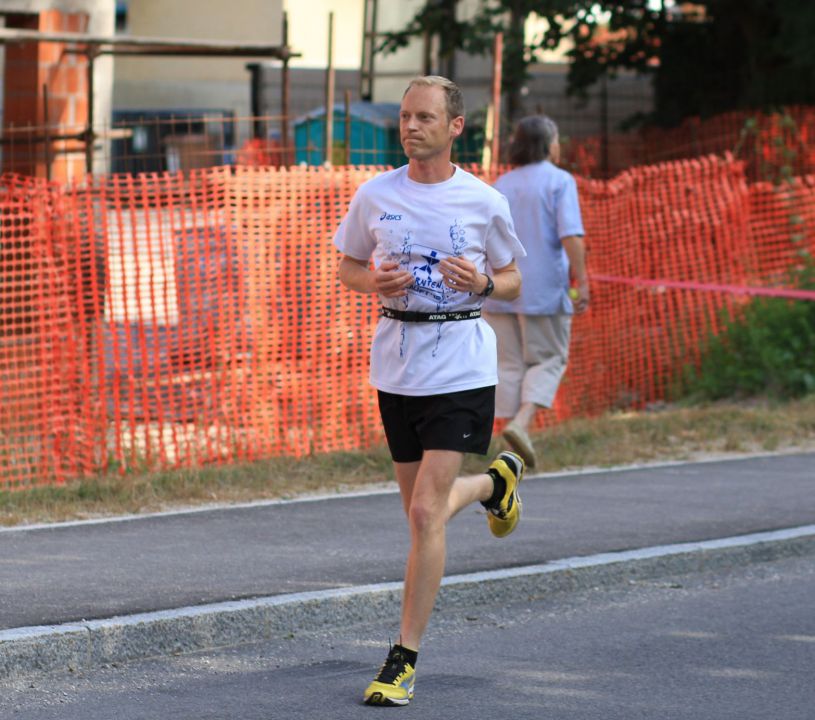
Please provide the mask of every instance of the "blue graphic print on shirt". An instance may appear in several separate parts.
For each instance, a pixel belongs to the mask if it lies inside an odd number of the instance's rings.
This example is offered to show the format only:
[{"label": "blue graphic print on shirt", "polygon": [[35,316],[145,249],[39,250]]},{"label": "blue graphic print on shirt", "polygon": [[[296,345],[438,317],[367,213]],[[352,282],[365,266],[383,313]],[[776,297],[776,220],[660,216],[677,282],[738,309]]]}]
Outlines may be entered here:
[{"label": "blue graphic print on shirt", "polygon": [[[410,295],[418,296],[433,303],[437,313],[461,305],[463,293],[446,286],[438,266],[445,257],[460,256],[466,245],[465,229],[459,220],[455,220],[449,227],[450,251],[444,250],[412,241],[412,232],[406,232],[400,247],[391,249],[387,256],[389,260],[399,264],[400,268],[407,270],[413,275],[414,281],[407,289],[407,295],[401,299],[403,310],[408,308]],[[436,356],[443,332],[443,322],[436,324],[436,340],[431,356]],[[400,357],[404,357],[407,327],[403,322],[400,331]]]}]

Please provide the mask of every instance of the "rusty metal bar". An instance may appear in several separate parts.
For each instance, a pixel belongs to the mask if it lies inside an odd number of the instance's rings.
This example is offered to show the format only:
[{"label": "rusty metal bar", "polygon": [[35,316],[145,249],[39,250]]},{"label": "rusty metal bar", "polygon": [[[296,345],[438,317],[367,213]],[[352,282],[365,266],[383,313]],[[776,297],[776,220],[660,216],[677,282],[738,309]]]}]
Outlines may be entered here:
[{"label": "rusty metal bar", "polygon": [[43,112],[45,136],[44,144],[46,172],[46,178],[49,182],[52,178],[52,168],[51,166],[53,161],[52,142],[49,130],[49,105],[48,88],[47,83],[43,83]]},{"label": "rusty metal bar", "polygon": [[[52,134],[49,132],[43,135],[32,135],[27,132],[27,129],[13,128],[6,129],[12,135],[0,136],[0,145],[17,145],[24,142],[28,144],[41,144],[49,141],[56,142],[73,140],[84,142],[87,136],[87,131],[83,130],[75,133],[68,133]],[[113,129],[99,133],[95,133],[95,138],[112,139],[126,139],[132,136],[132,130],[128,128],[122,128],[118,129]]]},{"label": "rusty metal bar", "polygon": [[0,137],[0,145],[18,145],[22,143],[31,144],[42,144],[50,140],[52,142],[73,140],[80,141],[84,141],[86,136],[84,130],[78,133],[60,134],[53,134],[47,133],[43,135],[30,135],[15,129],[16,137],[12,136],[6,136]]},{"label": "rusty metal bar", "polygon": [[[287,166],[294,162],[294,153],[289,153],[289,123],[290,101],[290,87],[289,56],[283,58],[281,73],[281,142],[283,155],[282,164]],[[284,47],[288,48],[288,17],[287,12],[283,12],[282,41]]]},{"label": "rusty metal bar", "polygon": [[96,54],[168,54],[191,55],[261,56],[282,59],[300,56],[285,46],[272,46],[272,45],[211,40],[191,40],[170,38],[116,37],[93,36],[81,33],[57,33],[18,29],[0,28],[0,44],[28,42],[51,42],[77,45],[96,48]]},{"label": "rusty metal bar", "polygon": [[94,76],[95,58],[96,54],[93,48],[88,48],[87,57],[87,117],[85,135],[85,151],[86,171],[89,175],[93,175],[94,148],[95,138],[93,127],[94,113]]}]

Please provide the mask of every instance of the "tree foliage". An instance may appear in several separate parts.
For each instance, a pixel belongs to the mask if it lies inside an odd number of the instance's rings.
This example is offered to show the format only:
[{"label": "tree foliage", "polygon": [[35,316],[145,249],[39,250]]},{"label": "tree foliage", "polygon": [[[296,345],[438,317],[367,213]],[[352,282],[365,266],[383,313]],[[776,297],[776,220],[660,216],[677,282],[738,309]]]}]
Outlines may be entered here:
[{"label": "tree foliage", "polygon": [[[403,30],[384,34],[378,51],[386,53],[393,52],[406,46],[413,38],[431,36],[439,37],[442,72],[449,68],[456,49],[474,55],[491,54],[496,33],[502,32],[504,36],[503,75],[503,88],[508,96],[510,117],[516,115],[520,108],[521,89],[529,77],[528,69],[536,51],[543,48],[556,49],[564,38],[562,18],[575,14],[584,3],[568,0],[482,0],[475,14],[467,20],[458,19],[456,12],[459,0],[429,0]],[[549,29],[531,43],[526,43],[524,30],[526,21],[532,12],[549,19]]]},{"label": "tree foliage", "polygon": [[[496,32],[504,32],[504,89],[508,96],[511,116],[521,111],[521,89],[529,77],[529,67],[538,51],[570,46],[568,85],[570,94],[583,95],[600,79],[624,70],[652,76],[655,90],[655,122],[669,126],[688,116],[706,116],[733,109],[772,107],[785,104],[815,103],[815,4],[809,0],[699,0],[694,4],[647,0],[482,0],[473,16],[463,21],[456,14],[458,0],[429,0],[404,29],[385,35],[379,51],[392,53],[415,37],[434,35],[439,38],[441,59],[452,59],[456,49],[477,55],[490,54]],[[532,13],[546,20],[548,28],[537,37],[524,39],[524,23]]]},{"label": "tree foliage", "polygon": [[701,0],[679,12],[677,8],[670,12],[663,2],[657,9],[643,0],[635,2],[597,3],[608,15],[609,41],[601,44],[586,31],[576,32],[569,77],[571,91],[582,92],[604,74],[629,69],[652,76],[655,90],[655,121],[662,125],[672,125],[689,116],[707,116],[735,109],[771,108],[786,104],[815,102],[815,52],[811,38],[815,29],[815,5],[807,0]]}]

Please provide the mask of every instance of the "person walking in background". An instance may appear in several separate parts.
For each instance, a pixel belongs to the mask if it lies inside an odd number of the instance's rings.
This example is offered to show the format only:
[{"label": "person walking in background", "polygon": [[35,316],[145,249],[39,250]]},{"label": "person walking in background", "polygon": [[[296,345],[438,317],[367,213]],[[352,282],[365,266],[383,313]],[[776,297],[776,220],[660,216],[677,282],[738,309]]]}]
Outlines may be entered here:
[{"label": "person walking in background", "polygon": [[430,617],[444,571],[446,526],[449,519],[468,504],[479,500],[486,509],[489,528],[499,538],[511,533],[520,518],[521,504],[517,489],[525,468],[522,459],[512,452],[502,452],[482,475],[458,477],[465,453],[487,453],[493,427],[497,365],[496,336],[480,315],[482,302],[489,295],[509,301],[518,296],[521,282],[515,259],[525,253],[515,233],[505,197],[451,162],[452,141],[464,130],[463,103],[459,88],[445,77],[429,76],[412,80],[403,97],[400,113],[400,137],[409,165],[383,173],[359,187],[333,241],[342,254],[338,277],[347,288],[360,293],[377,293],[382,306],[371,349],[370,382],[377,388],[381,416],[410,531],[410,547],[405,572],[399,640],[390,651],[378,675],[364,692],[364,702],[373,705],[407,705],[413,697],[415,670],[420,642]]},{"label": "person walking in background", "polygon": [[517,233],[528,254],[517,261],[524,280],[520,297],[514,300],[495,298],[484,303],[485,316],[498,337],[499,383],[496,393],[496,416],[510,420],[502,433],[507,443],[531,467],[538,462],[528,431],[539,408],[551,408],[568,360],[572,314],[585,312],[589,304],[589,287],[585,261],[584,234],[575,179],[567,172],[557,167],[560,151],[557,125],[547,116],[530,116],[519,121],[509,146],[509,159],[514,168],[497,179],[494,187],[507,198]]}]

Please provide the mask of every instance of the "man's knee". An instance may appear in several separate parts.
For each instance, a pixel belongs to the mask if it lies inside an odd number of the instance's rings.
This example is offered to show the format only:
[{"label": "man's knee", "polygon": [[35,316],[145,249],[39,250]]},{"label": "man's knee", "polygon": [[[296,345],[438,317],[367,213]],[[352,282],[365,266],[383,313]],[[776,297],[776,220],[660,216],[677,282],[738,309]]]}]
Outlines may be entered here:
[{"label": "man's knee", "polygon": [[421,535],[433,532],[444,527],[448,515],[447,502],[433,501],[426,497],[421,498],[414,498],[408,513],[409,521],[411,529],[414,533]]}]

